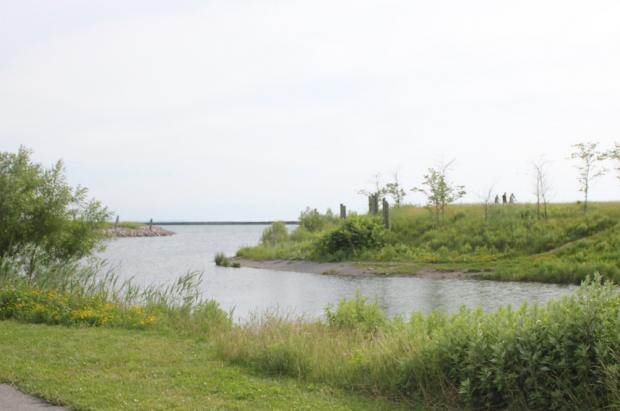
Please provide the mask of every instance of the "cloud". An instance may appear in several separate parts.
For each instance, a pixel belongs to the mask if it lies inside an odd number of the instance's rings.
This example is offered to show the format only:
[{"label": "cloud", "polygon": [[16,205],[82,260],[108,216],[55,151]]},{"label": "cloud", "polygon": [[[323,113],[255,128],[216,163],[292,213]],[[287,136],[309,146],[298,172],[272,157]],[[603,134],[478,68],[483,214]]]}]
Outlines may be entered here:
[{"label": "cloud", "polygon": [[[469,202],[477,200],[474,192],[493,182],[522,199],[530,195],[529,163],[543,153],[552,159],[559,201],[577,200],[574,170],[566,159],[572,143],[596,139],[607,145],[620,138],[620,125],[614,120],[620,107],[620,55],[609,52],[618,48],[620,5],[612,1],[583,2],[567,1],[501,3],[497,2],[319,1],[217,2],[154,3],[94,2],[90,9],[79,2],[66,1],[48,12],[34,13],[38,3],[12,4],[4,15],[13,16],[0,41],[0,50],[6,58],[0,61],[0,150],[14,150],[20,143],[32,147],[42,162],[65,158],[71,179],[88,186],[95,195],[128,218],[193,218],[197,219],[292,218],[306,205],[335,208],[341,201],[363,210],[366,201],[355,194],[377,170],[387,175],[398,168],[406,185],[417,185],[423,171],[439,160],[457,158],[455,177],[470,188]],[[618,186],[611,176],[599,182],[592,197],[615,200]]]}]

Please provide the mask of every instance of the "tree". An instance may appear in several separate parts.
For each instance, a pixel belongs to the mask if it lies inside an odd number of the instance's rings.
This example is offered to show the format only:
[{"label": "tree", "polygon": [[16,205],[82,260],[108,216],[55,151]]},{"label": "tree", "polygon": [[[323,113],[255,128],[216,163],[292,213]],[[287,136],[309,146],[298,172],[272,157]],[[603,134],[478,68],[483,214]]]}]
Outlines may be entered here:
[{"label": "tree", "polygon": [[395,206],[398,207],[401,205],[403,200],[406,195],[406,191],[401,186],[399,180],[398,174],[396,171],[393,175],[393,181],[385,184],[384,186],[381,180],[381,173],[376,173],[373,177],[373,189],[369,190],[363,189],[358,191],[358,194],[368,197],[374,195],[378,195],[378,202],[389,196],[392,199]]},{"label": "tree", "polygon": [[461,185],[456,185],[448,181],[447,177],[447,173],[454,162],[454,160],[446,164],[443,164],[436,168],[429,168],[428,173],[424,175],[422,187],[414,187],[411,191],[423,193],[427,198],[427,207],[434,215],[436,222],[443,221],[445,217],[445,210],[447,205],[452,203],[463,197],[466,194],[465,187]]},{"label": "tree", "polygon": [[613,148],[606,152],[606,157],[611,160],[613,160],[616,164],[615,169],[618,175],[616,176],[619,180],[620,178],[620,144],[616,142]]},{"label": "tree", "polygon": [[489,217],[491,206],[493,205],[494,199],[493,200],[494,184],[488,187],[485,193],[477,195],[482,200],[483,212],[483,218],[485,223],[487,222]]},{"label": "tree", "polygon": [[372,176],[373,181],[372,182],[372,183],[374,187],[370,190],[362,189],[358,191],[358,194],[368,197],[368,196],[373,195],[377,193],[381,194],[382,188],[381,178],[381,174],[377,173]]},{"label": "tree", "polygon": [[395,206],[398,207],[401,205],[403,200],[406,195],[405,190],[400,186],[398,174],[396,171],[393,176],[393,181],[387,184],[380,189],[380,194],[381,193],[385,196],[390,196],[392,199]]},{"label": "tree", "polygon": [[546,220],[548,217],[548,213],[547,209],[548,199],[551,188],[548,179],[546,167],[547,167],[547,162],[541,159],[533,163],[534,173],[534,195],[536,196],[537,212],[537,216],[540,220],[541,214],[541,204],[542,206],[542,215]]},{"label": "tree", "polygon": [[578,181],[579,185],[579,191],[584,192],[584,200],[583,207],[584,213],[587,212],[588,200],[589,191],[594,180],[603,175],[608,171],[599,163],[607,158],[607,154],[598,150],[598,142],[589,142],[587,143],[581,143],[573,145],[575,151],[571,154],[570,158],[576,160],[579,162],[576,166],[579,171]]},{"label": "tree", "polygon": [[68,185],[64,172],[63,164],[61,160],[48,169],[31,161],[31,151],[21,146],[17,153],[0,152],[0,258],[22,251],[27,248],[31,251],[29,257],[30,275],[38,258],[44,256],[57,259],[79,258],[91,253],[103,238],[102,225],[110,215],[106,208],[96,201],[87,199],[87,190],[81,187],[73,188]]}]

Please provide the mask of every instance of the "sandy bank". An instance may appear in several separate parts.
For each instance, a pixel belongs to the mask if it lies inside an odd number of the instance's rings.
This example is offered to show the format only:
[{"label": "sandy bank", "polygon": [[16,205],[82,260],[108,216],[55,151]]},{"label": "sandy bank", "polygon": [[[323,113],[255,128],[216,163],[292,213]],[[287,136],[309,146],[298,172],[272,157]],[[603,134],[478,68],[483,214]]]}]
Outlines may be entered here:
[{"label": "sandy bank", "polygon": [[479,273],[469,273],[461,271],[439,271],[426,268],[422,269],[412,269],[408,272],[403,270],[403,266],[398,264],[390,263],[363,263],[341,262],[334,263],[324,262],[300,261],[277,260],[257,261],[239,258],[234,258],[233,261],[239,262],[242,267],[246,267],[273,270],[278,271],[285,271],[331,275],[354,276],[412,276],[424,278],[444,279],[465,278],[476,278]]}]

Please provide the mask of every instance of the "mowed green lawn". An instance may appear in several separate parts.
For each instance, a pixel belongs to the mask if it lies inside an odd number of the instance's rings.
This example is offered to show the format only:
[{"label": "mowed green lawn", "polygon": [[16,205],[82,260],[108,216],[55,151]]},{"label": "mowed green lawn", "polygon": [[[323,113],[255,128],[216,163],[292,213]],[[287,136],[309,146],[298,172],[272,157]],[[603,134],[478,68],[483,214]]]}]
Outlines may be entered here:
[{"label": "mowed green lawn", "polygon": [[0,383],[12,383],[23,391],[76,410],[263,410],[267,409],[298,410],[381,410],[410,408],[404,405],[380,399],[369,399],[321,385],[304,384],[287,378],[269,378],[252,374],[247,370],[229,365],[217,359],[208,342],[170,335],[159,335],[146,332],[98,328],[76,328],[16,323],[12,321],[0,321]]}]

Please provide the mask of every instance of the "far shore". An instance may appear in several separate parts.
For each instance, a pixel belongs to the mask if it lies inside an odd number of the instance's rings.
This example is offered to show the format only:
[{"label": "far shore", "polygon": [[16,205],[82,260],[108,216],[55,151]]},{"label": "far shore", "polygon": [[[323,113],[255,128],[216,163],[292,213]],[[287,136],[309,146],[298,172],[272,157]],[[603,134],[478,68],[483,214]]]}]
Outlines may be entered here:
[{"label": "far shore", "polygon": [[282,271],[309,273],[325,275],[348,276],[412,276],[422,278],[445,279],[453,279],[480,278],[480,273],[460,271],[442,271],[425,268],[417,269],[413,267],[409,270],[403,270],[403,265],[394,263],[334,262],[317,262],[297,260],[272,260],[258,261],[235,257],[230,260],[240,263],[242,267]]}]

